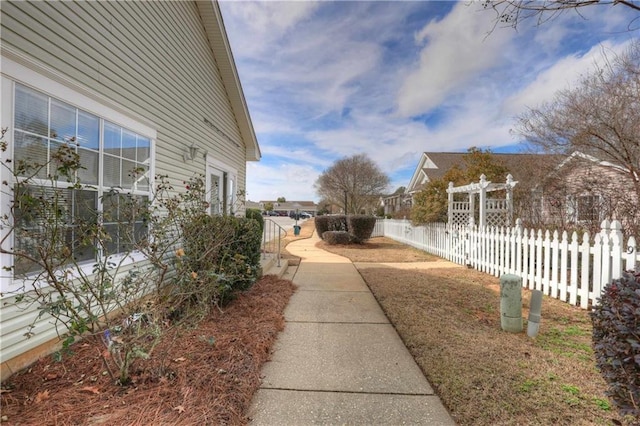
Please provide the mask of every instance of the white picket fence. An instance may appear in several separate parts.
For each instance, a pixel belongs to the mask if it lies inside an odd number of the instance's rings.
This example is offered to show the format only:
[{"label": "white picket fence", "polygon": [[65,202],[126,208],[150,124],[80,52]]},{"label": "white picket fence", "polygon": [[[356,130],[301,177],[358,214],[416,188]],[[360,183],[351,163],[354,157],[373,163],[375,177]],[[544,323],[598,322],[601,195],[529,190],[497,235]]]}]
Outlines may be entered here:
[{"label": "white picket fence", "polygon": [[616,278],[622,277],[622,271],[635,269],[640,260],[635,238],[631,237],[624,245],[620,222],[603,221],[600,232],[591,238],[587,232],[580,239],[576,231],[571,234],[537,230],[523,229],[518,220],[516,227],[502,228],[453,227],[440,223],[414,227],[409,220],[382,219],[377,222],[372,236],[385,236],[459,264],[463,264],[492,275],[513,274],[522,277],[524,287],[540,290],[545,294],[584,309],[596,304],[604,286]]}]

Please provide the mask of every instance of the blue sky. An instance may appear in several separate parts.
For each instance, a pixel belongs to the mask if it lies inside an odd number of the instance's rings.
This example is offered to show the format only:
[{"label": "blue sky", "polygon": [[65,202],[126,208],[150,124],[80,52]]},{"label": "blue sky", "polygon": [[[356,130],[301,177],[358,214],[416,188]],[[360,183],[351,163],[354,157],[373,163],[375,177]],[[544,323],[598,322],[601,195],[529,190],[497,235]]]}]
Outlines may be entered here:
[{"label": "blue sky", "polygon": [[262,154],[262,161],[247,164],[247,191],[249,201],[273,200],[283,195],[288,200],[319,200],[313,185],[319,175],[340,158],[365,152],[391,179],[390,192],[408,184],[423,151],[465,152],[471,146],[489,148],[496,153],[522,150],[522,144],[511,133],[517,115],[553,98],[555,91],[572,87],[606,55],[618,54],[638,31],[625,31],[637,12],[621,6],[599,6],[583,8],[580,15],[570,12],[540,26],[528,21],[516,29],[493,26],[493,12],[483,10],[479,2],[461,1],[319,1],[259,1],[221,1],[221,6],[229,39]]}]

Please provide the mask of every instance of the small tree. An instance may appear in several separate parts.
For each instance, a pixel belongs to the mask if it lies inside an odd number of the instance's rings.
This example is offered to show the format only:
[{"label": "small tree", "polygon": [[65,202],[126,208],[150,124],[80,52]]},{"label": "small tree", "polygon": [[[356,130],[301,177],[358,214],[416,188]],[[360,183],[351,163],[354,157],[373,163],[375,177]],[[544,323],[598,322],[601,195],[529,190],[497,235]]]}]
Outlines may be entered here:
[{"label": "small tree", "polygon": [[363,212],[370,213],[374,212],[378,205],[380,197],[384,192],[389,183],[389,179],[366,154],[360,154],[344,158],[337,161],[328,169],[321,174],[314,185],[318,194],[332,204],[343,206],[345,214],[359,214]]}]

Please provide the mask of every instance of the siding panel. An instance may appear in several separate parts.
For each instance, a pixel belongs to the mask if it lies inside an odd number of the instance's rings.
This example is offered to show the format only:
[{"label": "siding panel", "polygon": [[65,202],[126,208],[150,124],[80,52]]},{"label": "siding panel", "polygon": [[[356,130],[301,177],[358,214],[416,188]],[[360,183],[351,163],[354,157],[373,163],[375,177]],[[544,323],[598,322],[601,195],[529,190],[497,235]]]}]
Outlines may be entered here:
[{"label": "siding panel", "polygon": [[[193,143],[238,171],[238,189],[244,189],[246,148],[227,93],[199,14],[199,7],[193,2],[2,2],[2,47],[35,60],[64,78],[80,84],[97,95],[112,100],[131,112],[131,118],[142,117],[157,128],[155,173],[169,175],[176,183],[205,172],[204,157],[184,164],[182,156],[184,149]],[[35,336],[30,339],[24,337],[28,326],[37,314],[36,310],[22,311],[5,303],[12,300],[5,297],[0,312],[2,319],[2,345],[0,356],[5,361],[56,336],[50,321],[43,319],[38,322]],[[205,118],[223,131],[233,144],[204,123]]]}]

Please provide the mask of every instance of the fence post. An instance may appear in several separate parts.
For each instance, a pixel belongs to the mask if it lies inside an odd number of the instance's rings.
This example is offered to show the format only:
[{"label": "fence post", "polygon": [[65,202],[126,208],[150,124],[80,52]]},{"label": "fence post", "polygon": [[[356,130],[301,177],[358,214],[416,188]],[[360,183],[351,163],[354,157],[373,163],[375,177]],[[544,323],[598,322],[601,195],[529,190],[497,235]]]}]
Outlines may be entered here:
[{"label": "fence post", "polygon": [[611,240],[610,236],[611,232],[611,224],[608,220],[604,220],[601,225],[602,240],[602,254],[601,263],[602,261],[600,287],[598,290],[594,295],[594,299],[600,297],[602,289],[611,281]]},{"label": "fence post", "polygon": [[622,259],[623,255],[622,238],[623,238],[622,231],[622,226],[620,222],[616,220],[611,223],[611,257],[612,261],[611,268],[611,275],[610,280],[615,279],[622,277]]},{"label": "fence post", "polygon": [[568,267],[569,249],[568,234],[566,230],[562,234],[562,239],[560,245],[560,252],[561,257],[560,262],[560,279],[559,286],[560,290],[559,295],[560,300],[566,302],[567,297],[567,293],[568,279],[567,281]]},{"label": "fence post", "polygon": [[550,247],[550,252],[552,256],[551,261],[551,269],[550,282],[551,296],[554,298],[558,298],[558,284],[559,258],[558,256],[560,243],[559,240],[559,234],[557,230],[554,230]]},{"label": "fence post", "polygon": [[570,287],[569,291],[570,293],[570,304],[575,305],[577,304],[578,288],[578,274],[579,244],[577,232],[573,231],[571,238],[570,247],[569,251],[571,256],[570,259]]},{"label": "fence post", "polygon": [[628,240],[625,253],[625,270],[636,270],[636,240],[634,236],[631,236]]}]

